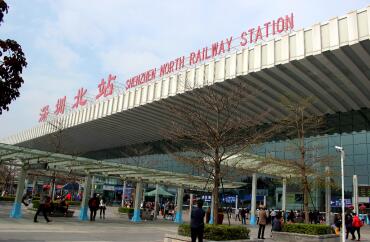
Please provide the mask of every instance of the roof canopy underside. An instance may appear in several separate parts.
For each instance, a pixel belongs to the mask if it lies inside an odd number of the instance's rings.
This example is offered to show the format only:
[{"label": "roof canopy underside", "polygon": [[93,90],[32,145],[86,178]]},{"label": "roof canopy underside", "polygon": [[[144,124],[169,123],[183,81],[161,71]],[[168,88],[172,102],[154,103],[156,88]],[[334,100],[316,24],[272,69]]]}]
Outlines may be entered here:
[{"label": "roof canopy underside", "polygon": [[[0,144],[0,164],[3,163],[7,164],[8,161],[13,160],[17,160],[21,162],[23,167],[29,171],[36,170],[45,170],[62,172],[79,176],[86,176],[87,174],[99,176],[109,176],[131,181],[138,181],[140,180],[152,184],[161,184],[173,186],[178,186],[198,190],[211,190],[212,186],[212,181],[205,177],[188,175],[188,174],[170,172],[122,164],[114,162],[90,159],[82,157],[61,154],[48,152],[5,144]],[[232,182],[224,181],[224,188],[237,188],[246,184],[239,182]]]},{"label": "roof canopy underside", "polygon": [[[256,99],[244,104],[240,111],[252,115],[257,115],[267,110],[271,110],[265,121],[267,123],[285,116],[284,111],[279,103],[283,95],[288,95],[297,100],[303,97],[313,97],[316,101],[309,111],[316,115],[370,108],[370,6],[366,9],[351,12],[340,18],[334,18],[327,22],[316,24],[310,28],[301,30],[230,54],[221,58],[152,82],[128,91],[109,100],[91,105],[59,118],[64,128],[59,137],[62,143],[63,151],[70,154],[81,154],[86,152],[153,141],[162,139],[160,131],[170,127],[171,120],[178,119],[165,106],[169,104],[181,106],[195,103],[182,84],[195,87],[211,86],[220,92],[227,93],[231,87],[242,81],[250,90],[263,90]],[[48,122],[3,140],[2,142],[51,151],[54,149],[52,140],[55,135],[55,129]]]}]

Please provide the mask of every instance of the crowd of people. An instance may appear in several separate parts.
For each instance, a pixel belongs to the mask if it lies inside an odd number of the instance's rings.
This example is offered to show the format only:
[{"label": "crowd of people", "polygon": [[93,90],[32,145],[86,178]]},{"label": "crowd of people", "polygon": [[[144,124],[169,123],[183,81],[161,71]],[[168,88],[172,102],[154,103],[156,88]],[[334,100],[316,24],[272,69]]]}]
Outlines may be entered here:
[{"label": "crowd of people", "polygon": [[[356,236],[355,233],[357,233],[357,240],[360,241],[361,237],[361,228],[365,223],[365,221],[360,219],[360,218],[357,214],[353,212],[353,213],[349,210],[347,210],[344,220],[345,224],[345,229],[346,239],[348,239],[350,233],[351,235],[351,240],[356,240]],[[336,214],[334,220],[334,224],[333,222],[332,227],[338,235],[339,235],[342,229],[342,218],[341,214]],[[363,219],[365,218],[364,216]]]}]

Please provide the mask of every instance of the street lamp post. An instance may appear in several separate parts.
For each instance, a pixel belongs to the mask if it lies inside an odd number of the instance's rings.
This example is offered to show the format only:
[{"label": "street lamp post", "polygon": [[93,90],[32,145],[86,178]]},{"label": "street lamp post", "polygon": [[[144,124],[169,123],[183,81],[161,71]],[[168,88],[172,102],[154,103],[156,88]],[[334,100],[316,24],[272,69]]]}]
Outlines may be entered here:
[{"label": "street lamp post", "polygon": [[342,194],[342,198],[341,202],[342,208],[342,242],[345,242],[345,209],[344,192],[344,159],[345,153],[343,149],[343,147],[335,146],[335,148],[339,153],[340,151],[341,157],[341,178]]}]

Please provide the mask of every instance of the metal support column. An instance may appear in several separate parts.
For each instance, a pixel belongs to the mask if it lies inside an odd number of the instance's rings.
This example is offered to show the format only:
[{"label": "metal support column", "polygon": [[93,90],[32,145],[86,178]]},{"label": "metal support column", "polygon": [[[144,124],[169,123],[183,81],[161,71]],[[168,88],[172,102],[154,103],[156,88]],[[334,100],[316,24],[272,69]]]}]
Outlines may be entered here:
[{"label": "metal support column", "polygon": [[95,176],[92,176],[91,189],[90,194],[89,192],[91,198],[92,196],[93,198],[93,194],[95,193]]},{"label": "metal support column", "polygon": [[354,212],[357,214],[359,214],[358,203],[358,180],[357,175],[353,175],[353,200]]},{"label": "metal support column", "polygon": [[131,221],[134,222],[139,222],[141,221],[140,212],[140,207],[142,195],[142,188],[143,186],[142,181],[138,181],[136,185],[135,197],[134,208],[134,214]]},{"label": "metal support column", "polygon": [[326,223],[327,225],[331,225],[330,217],[331,209],[331,196],[330,175],[330,170],[329,166],[326,166],[325,168],[326,172],[325,183],[325,217]]},{"label": "metal support column", "polygon": [[22,217],[22,213],[21,208],[22,201],[25,185],[25,180],[27,172],[26,171],[23,167],[20,172],[17,187],[16,196],[12,209],[10,215],[11,218],[15,218],[18,219]]},{"label": "metal support column", "polygon": [[125,197],[127,183],[125,179],[123,186],[122,194],[121,201],[121,207],[124,207]]},{"label": "metal support column", "polygon": [[250,224],[252,225],[256,225],[256,218],[255,214],[256,210],[256,198],[257,180],[257,174],[255,173],[253,173],[252,178],[252,186],[251,203],[250,220]]},{"label": "metal support column", "polygon": [[214,197],[212,193],[211,202],[211,206],[210,217],[209,224],[214,224]]},{"label": "metal support column", "polygon": [[91,183],[91,179],[92,181],[91,175],[87,175],[85,178],[84,192],[81,204],[80,211],[79,219],[83,221],[85,221],[89,220],[88,217],[88,202],[90,198],[91,188],[92,184]]},{"label": "metal support column", "polygon": [[[286,194],[287,186],[287,182],[286,178],[283,178],[283,182],[282,197],[282,211],[284,211],[284,213],[286,213]],[[285,214],[284,215],[283,213],[284,217],[285,217]]]},{"label": "metal support column", "polygon": [[159,184],[156,184],[156,189],[155,198],[154,213],[154,219],[157,219],[157,217],[159,209],[158,205],[159,201]]},{"label": "metal support column", "polygon": [[38,178],[34,177],[32,185],[32,198],[36,193],[36,189],[37,179]]},{"label": "metal support column", "polygon": [[192,193],[190,194],[189,209],[189,223],[191,220],[191,215],[193,207],[193,200],[194,198]]},{"label": "metal support column", "polygon": [[177,205],[175,221],[176,223],[181,224],[183,223],[182,212],[183,211],[182,209],[183,203],[184,189],[181,187],[178,188],[177,197]]}]

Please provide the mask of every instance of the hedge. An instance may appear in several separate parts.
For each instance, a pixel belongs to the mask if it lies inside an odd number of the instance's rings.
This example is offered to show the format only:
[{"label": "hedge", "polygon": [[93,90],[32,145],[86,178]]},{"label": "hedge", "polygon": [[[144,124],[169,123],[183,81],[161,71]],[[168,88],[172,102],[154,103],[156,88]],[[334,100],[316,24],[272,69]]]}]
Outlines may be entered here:
[{"label": "hedge", "polygon": [[118,211],[121,213],[133,213],[134,212],[134,208],[120,207],[119,206]]},{"label": "hedge", "polygon": [[[80,206],[81,202],[79,201],[66,201],[66,202],[69,206],[73,205],[78,206]],[[34,206],[32,207],[37,209],[39,207],[40,203],[40,201],[38,200],[32,200],[33,205]],[[51,202],[56,205],[60,202],[55,201]]]},{"label": "hedge", "polygon": [[3,197],[0,197],[0,201],[12,201],[12,203],[15,199],[15,197],[11,196],[7,196]]},{"label": "hedge", "polygon": [[[207,224],[205,225],[204,234],[204,239],[212,240],[217,241],[226,240],[230,240],[249,239],[249,236],[250,230],[244,226],[239,226],[217,225],[211,225]],[[179,226],[178,230],[178,234],[184,236],[189,237],[191,236],[191,232],[190,225],[188,224],[183,224]]]},{"label": "hedge", "polygon": [[284,224],[282,228],[283,233],[284,232],[297,233],[301,234],[318,235],[332,234],[332,230],[330,226],[329,225],[317,224],[308,224],[300,223],[296,223],[294,224]]}]

